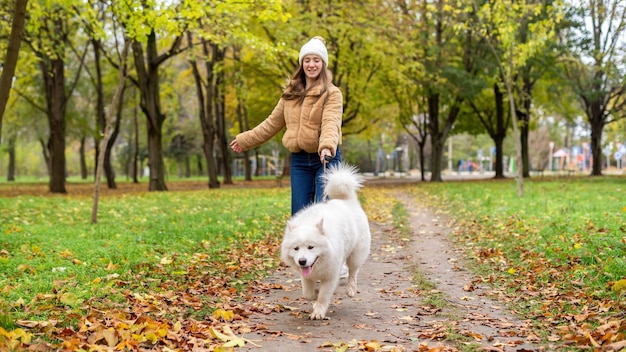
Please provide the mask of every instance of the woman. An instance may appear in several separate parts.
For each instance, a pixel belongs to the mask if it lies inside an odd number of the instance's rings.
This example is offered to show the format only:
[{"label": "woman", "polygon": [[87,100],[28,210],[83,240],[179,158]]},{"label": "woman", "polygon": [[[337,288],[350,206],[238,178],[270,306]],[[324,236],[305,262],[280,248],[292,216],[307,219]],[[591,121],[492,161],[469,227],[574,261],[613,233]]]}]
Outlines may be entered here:
[{"label": "woman", "polygon": [[251,130],[238,134],[230,144],[231,148],[238,153],[254,148],[267,141],[286,127],[285,133],[282,139],[283,145],[291,152],[290,177],[292,193],[292,215],[313,202],[322,201],[323,189],[322,177],[326,163],[335,164],[342,162],[338,146],[341,142],[341,131],[343,104],[341,91],[332,83],[332,75],[328,69],[328,54],[323,37],[314,37],[301,48],[299,55],[299,66],[285,89],[272,113],[262,122]]}]

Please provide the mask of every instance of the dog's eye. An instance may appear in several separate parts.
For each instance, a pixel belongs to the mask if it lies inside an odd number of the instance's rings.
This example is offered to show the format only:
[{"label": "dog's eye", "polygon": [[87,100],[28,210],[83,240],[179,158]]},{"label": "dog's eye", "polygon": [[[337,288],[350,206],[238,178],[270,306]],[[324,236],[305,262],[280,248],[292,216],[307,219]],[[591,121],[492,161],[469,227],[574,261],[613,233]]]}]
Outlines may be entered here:
[{"label": "dog's eye", "polygon": [[297,251],[299,250],[299,247],[294,247],[294,250]]},{"label": "dog's eye", "polygon": [[314,249],[314,246],[308,246],[309,251],[310,250]]}]

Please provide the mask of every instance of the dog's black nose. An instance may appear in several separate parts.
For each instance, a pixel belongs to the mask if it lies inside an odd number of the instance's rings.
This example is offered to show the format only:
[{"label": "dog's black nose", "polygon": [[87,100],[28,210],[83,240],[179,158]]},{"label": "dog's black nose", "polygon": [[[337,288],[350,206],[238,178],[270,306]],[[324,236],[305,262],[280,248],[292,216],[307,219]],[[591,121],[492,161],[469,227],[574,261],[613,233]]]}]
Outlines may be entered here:
[{"label": "dog's black nose", "polygon": [[305,266],[307,263],[306,259],[301,259],[297,262],[301,265],[299,266]]}]

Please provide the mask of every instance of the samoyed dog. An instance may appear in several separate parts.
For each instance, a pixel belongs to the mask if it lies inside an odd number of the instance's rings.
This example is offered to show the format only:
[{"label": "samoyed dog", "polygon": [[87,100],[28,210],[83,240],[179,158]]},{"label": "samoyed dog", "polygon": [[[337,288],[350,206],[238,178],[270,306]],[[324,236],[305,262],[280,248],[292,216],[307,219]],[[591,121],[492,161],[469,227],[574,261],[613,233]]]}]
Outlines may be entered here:
[{"label": "samoyed dog", "polygon": [[[348,266],[347,295],[353,297],[357,292],[357,278],[360,269],[370,254],[371,238],[368,220],[357,198],[357,191],[362,187],[362,177],[352,165],[340,164],[329,168],[323,176],[325,185],[324,193],[326,201],[310,205],[297,213],[287,222],[281,248],[281,260],[301,275],[302,292],[305,299],[315,300],[310,318],[314,320],[325,319],[327,310],[340,280],[341,270],[344,263]],[[316,281],[320,281],[319,290],[316,290]]]}]

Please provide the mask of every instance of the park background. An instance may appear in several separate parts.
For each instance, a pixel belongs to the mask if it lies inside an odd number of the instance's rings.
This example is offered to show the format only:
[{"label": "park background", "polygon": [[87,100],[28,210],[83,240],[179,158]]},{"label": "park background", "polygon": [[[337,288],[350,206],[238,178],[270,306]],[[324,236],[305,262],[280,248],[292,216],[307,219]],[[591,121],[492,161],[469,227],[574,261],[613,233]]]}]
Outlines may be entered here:
[{"label": "park background", "polygon": [[[369,1],[317,1],[123,2],[29,1],[23,12],[13,11],[26,1],[9,1],[0,6],[0,53],[15,47],[10,28],[23,20],[18,58],[2,123],[0,171],[8,181],[48,181],[51,193],[66,193],[65,180],[94,180],[98,150],[104,149],[103,174],[109,188],[117,188],[116,180],[147,181],[149,190],[167,190],[166,180],[194,177],[206,177],[210,189],[232,181],[232,176],[287,175],[288,155],[280,142],[281,136],[243,155],[234,155],[226,145],[239,132],[253,127],[270,114],[286,81],[296,66],[298,48],[315,34],[325,37],[331,58],[329,67],[344,96],[344,158],[367,172],[413,172],[426,180],[441,181],[443,174],[455,171],[491,171],[496,179],[519,172],[523,176],[554,171],[595,175],[622,172],[626,134],[624,118],[626,57],[623,2],[527,1],[523,2],[439,1],[407,2]],[[3,74],[12,70],[9,60],[3,66]]]},{"label": "park background", "polygon": [[[0,169],[8,181],[0,183],[0,349],[33,350],[67,349],[192,350],[197,343],[209,349],[230,351],[252,327],[245,324],[251,288],[279,266],[278,245],[288,214],[289,190],[282,178],[290,171],[279,137],[244,155],[234,155],[226,146],[235,134],[258,124],[270,113],[295,65],[299,47],[315,34],[326,38],[334,81],[344,94],[343,155],[381,186],[364,187],[361,197],[371,223],[391,228],[386,234],[414,235],[408,225],[409,213],[397,195],[432,208],[439,216],[453,218],[455,232],[451,237],[463,250],[480,282],[494,286],[507,307],[532,323],[533,333],[523,338],[555,350],[618,350],[626,347],[624,296],[626,292],[623,149],[626,131],[624,115],[625,90],[624,1],[269,1],[139,1],[11,0],[0,3],[0,53],[5,54],[0,77],[1,156]],[[453,318],[445,317],[444,334],[414,344],[446,342],[453,350],[474,351],[476,335],[457,334]],[[412,182],[408,175],[432,181],[470,176],[496,179],[490,182]],[[98,209],[98,192],[89,210],[98,169],[107,184]],[[428,283],[418,282],[419,296],[433,299]]]}]

